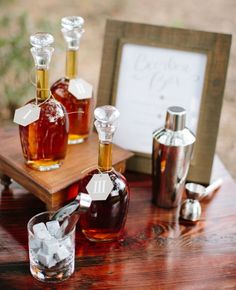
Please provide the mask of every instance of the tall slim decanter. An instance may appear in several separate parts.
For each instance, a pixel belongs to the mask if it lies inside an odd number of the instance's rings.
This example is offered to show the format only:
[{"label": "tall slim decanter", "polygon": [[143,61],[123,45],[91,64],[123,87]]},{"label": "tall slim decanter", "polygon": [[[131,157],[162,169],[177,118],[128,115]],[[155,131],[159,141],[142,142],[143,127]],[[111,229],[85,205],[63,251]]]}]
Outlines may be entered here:
[{"label": "tall slim decanter", "polygon": [[89,135],[91,127],[91,117],[94,104],[94,100],[92,92],[92,86],[87,82],[77,76],[77,63],[80,40],[84,31],[83,27],[84,23],[84,19],[78,16],[62,17],[61,24],[62,28],[61,30],[67,44],[66,61],[66,69],[65,76],[54,83],[51,88],[52,93],[56,99],[62,103],[65,106],[69,116],[70,125],[69,130],[69,138],[68,143],[73,144],[82,143]]},{"label": "tall slim decanter", "polygon": [[125,177],[120,173],[114,170],[112,166],[112,141],[113,135],[117,127],[117,118],[120,116],[118,110],[112,106],[105,106],[96,108],[94,113],[96,120],[95,125],[98,132],[99,140],[98,168],[89,173],[76,185],[72,186],[72,191],[76,189],[75,196],[79,191],[90,195],[92,199],[92,203],[88,211],[81,217],[79,221],[82,231],[87,238],[92,241],[104,241],[121,240],[123,237],[123,232],[127,214],[129,201],[129,188]]},{"label": "tall slim decanter", "polygon": [[24,106],[16,111],[14,121],[21,125],[19,126],[20,138],[24,157],[27,165],[32,168],[41,171],[48,171],[60,167],[63,159],[65,158],[68,140],[69,122],[64,106],[52,97],[50,93],[49,82],[49,66],[52,54],[54,50],[50,45],[52,44],[54,40],[52,35],[45,33],[36,33],[30,37],[30,42],[32,46],[31,51],[34,59],[36,72],[36,97],[30,101]]}]

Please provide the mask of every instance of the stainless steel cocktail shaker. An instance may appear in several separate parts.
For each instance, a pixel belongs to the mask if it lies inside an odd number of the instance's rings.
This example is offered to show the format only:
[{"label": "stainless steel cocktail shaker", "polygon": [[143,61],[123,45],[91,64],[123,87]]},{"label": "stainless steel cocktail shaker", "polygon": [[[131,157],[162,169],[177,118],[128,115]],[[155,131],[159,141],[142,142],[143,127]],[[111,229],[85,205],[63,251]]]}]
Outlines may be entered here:
[{"label": "stainless steel cocktail shaker", "polygon": [[158,207],[170,208],[176,207],[180,204],[185,182],[187,175],[191,159],[195,137],[189,129],[185,127],[186,113],[185,109],[175,106],[169,107],[167,111],[165,127],[157,130],[153,133],[152,171],[153,189],[152,200]]}]

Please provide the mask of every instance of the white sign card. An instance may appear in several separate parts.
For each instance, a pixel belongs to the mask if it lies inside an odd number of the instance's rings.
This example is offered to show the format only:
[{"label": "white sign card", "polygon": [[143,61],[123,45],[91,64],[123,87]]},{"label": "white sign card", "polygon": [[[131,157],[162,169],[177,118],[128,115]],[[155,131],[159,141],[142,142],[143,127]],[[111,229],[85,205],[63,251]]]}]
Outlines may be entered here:
[{"label": "white sign card", "polygon": [[164,126],[166,111],[169,106],[181,106],[185,108],[187,112],[187,126],[196,134],[200,106],[207,60],[207,55],[203,53],[198,53],[173,49],[161,48],[127,43],[123,45],[118,78],[116,101],[115,105],[120,112],[120,123],[114,138],[114,143],[126,149],[138,152],[151,154],[152,150],[152,134],[154,130]]}]

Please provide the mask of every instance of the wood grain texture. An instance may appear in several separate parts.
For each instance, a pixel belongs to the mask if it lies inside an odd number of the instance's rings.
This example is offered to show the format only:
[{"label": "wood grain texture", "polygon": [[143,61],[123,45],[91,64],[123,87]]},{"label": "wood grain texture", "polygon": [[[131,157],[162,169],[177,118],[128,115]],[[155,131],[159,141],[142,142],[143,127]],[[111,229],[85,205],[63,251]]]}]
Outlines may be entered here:
[{"label": "wood grain texture", "polygon": [[[106,31],[104,40],[103,53],[98,92],[98,105],[111,104],[115,105],[115,101],[117,92],[117,85],[123,44],[128,43],[139,44],[164,48],[169,48],[187,51],[203,53],[207,55],[207,64],[201,102],[195,149],[188,176],[188,180],[205,184],[209,184],[215,150],[224,90],[231,43],[231,35],[199,31],[195,30],[166,27],[112,20],[107,20]],[[133,170],[142,172],[151,173],[151,156],[136,152],[136,155],[128,161],[127,167]]]},{"label": "wood grain texture", "polygon": [[151,204],[151,181],[150,176],[142,174],[127,173],[131,188],[131,198],[125,234],[125,241],[121,243],[106,243],[96,244],[86,241],[77,228],[76,241],[76,270],[72,277],[63,283],[56,285],[43,284],[35,280],[29,272],[26,223],[35,214],[45,210],[44,204],[16,184],[12,186],[12,192],[6,191],[1,191],[0,200],[0,289],[129,289],[170,289],[189,290],[204,289],[208,290],[227,289],[236,289],[236,209],[235,205],[236,199],[236,184],[229,179],[224,181],[222,188],[209,199],[202,202],[202,217],[199,223],[194,226],[179,223],[178,209],[170,210],[160,209]]},{"label": "wood grain texture", "polygon": [[[66,201],[66,188],[83,177],[88,171],[91,166],[96,166],[98,153],[98,140],[97,136],[94,132],[87,141],[81,144],[68,146],[67,156],[62,165],[59,169],[47,172],[41,172],[31,169],[25,165],[19,138],[17,127],[12,128],[0,129],[0,172],[9,176],[33,193],[44,202],[48,205],[49,208],[54,208]],[[126,159],[132,156],[132,153],[119,147],[114,145],[113,148],[113,165],[119,170],[124,170]]]}]

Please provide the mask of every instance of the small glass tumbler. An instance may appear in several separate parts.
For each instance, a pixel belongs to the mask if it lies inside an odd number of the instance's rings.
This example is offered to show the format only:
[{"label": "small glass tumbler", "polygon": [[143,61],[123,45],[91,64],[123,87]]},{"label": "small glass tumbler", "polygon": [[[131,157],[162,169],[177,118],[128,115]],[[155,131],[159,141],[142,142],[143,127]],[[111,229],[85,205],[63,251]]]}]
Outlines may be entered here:
[{"label": "small glass tumbler", "polygon": [[41,236],[33,230],[34,225],[41,223],[46,230],[46,223],[50,222],[50,218],[54,212],[43,212],[36,215],[29,220],[27,227],[28,231],[29,251],[30,271],[33,276],[38,280],[44,282],[60,282],[67,279],[72,275],[74,271],[75,257],[75,227],[66,235],[61,238],[57,231],[56,237],[49,235],[45,230],[44,236]]}]

